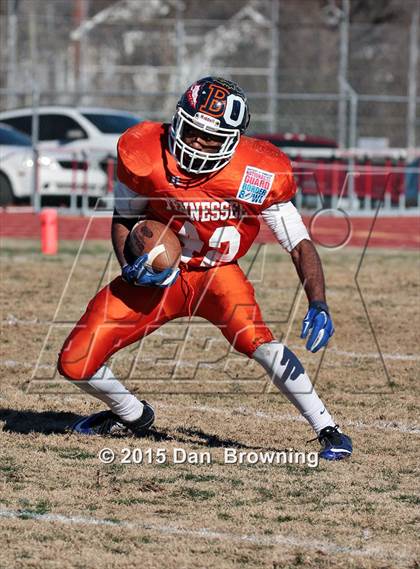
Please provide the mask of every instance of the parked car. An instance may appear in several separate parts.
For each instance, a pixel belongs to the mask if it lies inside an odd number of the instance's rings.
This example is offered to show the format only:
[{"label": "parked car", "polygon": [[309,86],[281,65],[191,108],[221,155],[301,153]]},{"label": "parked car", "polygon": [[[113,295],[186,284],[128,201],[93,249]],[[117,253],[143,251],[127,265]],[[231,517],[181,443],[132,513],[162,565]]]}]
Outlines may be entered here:
[{"label": "parked car", "polygon": [[[102,153],[102,156],[116,156],[116,144],[121,134],[130,127],[141,122],[141,118],[132,113],[114,109],[94,107],[46,106],[40,106],[39,111],[39,137],[40,147],[64,145],[70,148],[82,149],[90,153]],[[32,132],[32,124],[33,108],[22,108],[0,112],[0,121],[9,125],[31,136]]]},{"label": "parked car", "polygon": [[[79,151],[57,150],[44,150],[39,153],[38,162],[38,191],[43,196],[68,196],[73,193],[79,196],[85,193],[91,198],[101,197],[107,192],[107,176],[96,162],[85,160]],[[6,124],[0,122],[0,205],[3,206],[31,196],[33,175],[34,161],[31,139],[26,135]]]}]

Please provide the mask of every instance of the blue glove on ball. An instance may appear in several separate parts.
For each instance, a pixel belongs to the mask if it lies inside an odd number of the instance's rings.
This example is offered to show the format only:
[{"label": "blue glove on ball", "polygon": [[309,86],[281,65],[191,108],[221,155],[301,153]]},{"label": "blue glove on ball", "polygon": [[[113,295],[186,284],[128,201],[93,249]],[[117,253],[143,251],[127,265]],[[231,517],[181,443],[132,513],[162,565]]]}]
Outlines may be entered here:
[{"label": "blue glove on ball", "polygon": [[308,311],[303,321],[301,336],[303,339],[307,338],[309,331],[310,334],[306,344],[306,349],[314,353],[326,346],[330,338],[334,333],[334,329],[327,305],[323,302],[319,301],[314,301],[309,304]]},{"label": "blue glove on ball", "polygon": [[146,265],[149,256],[145,254],[136,259],[131,265],[125,265],[122,269],[122,278],[128,283],[135,286],[157,286],[161,288],[165,288],[172,285],[176,280],[179,274],[179,269],[173,269],[169,268],[157,273],[152,272]]}]

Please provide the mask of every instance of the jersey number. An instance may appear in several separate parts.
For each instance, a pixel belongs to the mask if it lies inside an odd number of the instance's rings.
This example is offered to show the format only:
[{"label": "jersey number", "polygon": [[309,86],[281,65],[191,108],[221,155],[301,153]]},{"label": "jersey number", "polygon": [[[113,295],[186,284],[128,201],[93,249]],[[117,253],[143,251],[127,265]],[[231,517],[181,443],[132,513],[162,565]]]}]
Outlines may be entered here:
[{"label": "jersey number", "polygon": [[[213,248],[207,252],[200,265],[204,267],[210,267],[219,262],[229,262],[234,259],[240,248],[240,232],[233,226],[225,226],[216,228],[209,240],[209,246]],[[183,225],[179,231],[179,235],[184,246],[182,252],[181,261],[187,263],[192,257],[194,252],[198,253],[202,250],[204,243],[199,237],[197,230],[193,224],[187,221]],[[222,243],[228,243],[229,245],[227,252],[223,253],[218,250]]]}]

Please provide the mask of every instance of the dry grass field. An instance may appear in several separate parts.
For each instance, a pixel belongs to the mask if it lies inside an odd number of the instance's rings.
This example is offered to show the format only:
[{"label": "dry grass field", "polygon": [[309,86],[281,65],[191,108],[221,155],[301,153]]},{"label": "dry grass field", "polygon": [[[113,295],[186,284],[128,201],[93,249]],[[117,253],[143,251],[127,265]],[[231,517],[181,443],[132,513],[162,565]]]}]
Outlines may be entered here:
[{"label": "dry grass field", "polygon": [[[125,382],[155,405],[157,416],[155,428],[147,438],[100,439],[71,435],[64,430],[76,417],[101,409],[101,403],[82,395],[55,374],[55,359],[64,337],[98,287],[117,271],[106,242],[88,242],[75,262],[76,244],[64,241],[57,257],[42,258],[37,242],[3,240],[1,261],[2,333],[0,408],[0,484],[1,568],[96,568],[104,567],[162,569],[243,568],[418,568],[419,456],[418,386],[419,368],[420,275],[419,258],[415,252],[368,249],[362,261],[360,249],[322,251],[336,333],[324,356],[307,353],[298,333],[306,305],[289,257],[272,244],[255,250],[241,263],[254,283],[266,320],[301,358],[338,423],[351,435],[356,449],[350,462],[320,463],[317,468],[290,464],[224,464],[224,447],[246,452],[291,449],[316,452],[319,443],[306,441],[314,435],[297,413],[247,360],[230,351],[219,331],[200,321],[178,321],[115,356],[111,366]],[[125,448],[164,449],[167,459],[163,464],[132,464],[121,464]],[[172,453],[175,448],[211,454],[212,464],[173,464]],[[97,454],[104,446],[115,451],[115,463],[102,465]]]}]

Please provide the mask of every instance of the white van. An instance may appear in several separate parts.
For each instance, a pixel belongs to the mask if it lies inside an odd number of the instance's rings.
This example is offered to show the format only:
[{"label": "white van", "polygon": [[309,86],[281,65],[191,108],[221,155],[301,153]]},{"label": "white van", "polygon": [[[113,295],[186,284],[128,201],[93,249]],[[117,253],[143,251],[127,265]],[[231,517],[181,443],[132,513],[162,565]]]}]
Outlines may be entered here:
[{"label": "white van", "polygon": [[[123,132],[141,121],[140,117],[132,113],[115,109],[94,107],[46,106],[40,106],[39,111],[39,143],[40,148],[66,145],[69,149],[85,150],[90,154],[94,153],[100,155],[116,157],[116,143]],[[33,108],[22,108],[0,112],[0,121],[7,124],[28,135],[32,136],[32,124]]]}]

